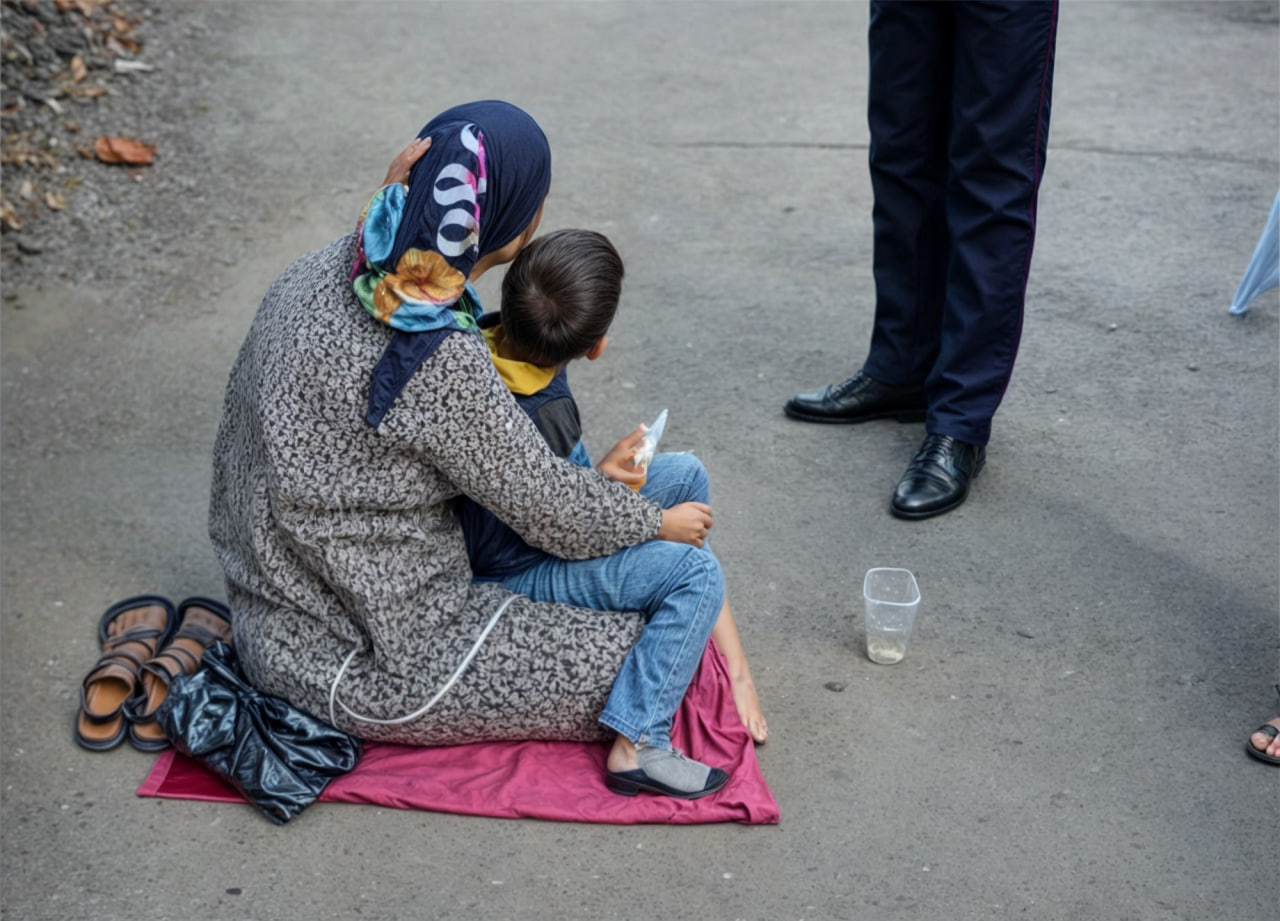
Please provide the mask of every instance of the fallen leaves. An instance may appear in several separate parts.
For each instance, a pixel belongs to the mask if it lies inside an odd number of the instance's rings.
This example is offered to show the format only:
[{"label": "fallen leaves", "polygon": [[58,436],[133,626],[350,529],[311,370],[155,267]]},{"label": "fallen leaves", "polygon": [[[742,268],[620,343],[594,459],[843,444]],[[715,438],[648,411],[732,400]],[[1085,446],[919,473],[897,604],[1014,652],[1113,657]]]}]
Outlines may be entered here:
[{"label": "fallen leaves", "polygon": [[31,132],[6,134],[0,147],[0,164],[16,167],[33,167],[39,169],[55,168],[59,161],[56,149],[50,149],[47,140],[42,142]]},{"label": "fallen leaves", "polygon": [[65,13],[77,9],[84,17],[91,17],[101,8],[110,4],[111,0],[54,0],[54,5],[59,11]]},{"label": "fallen leaves", "polygon": [[0,230],[8,231],[21,229],[24,223],[19,216],[14,205],[0,194]]},{"label": "fallen leaves", "polygon": [[70,97],[82,99],[95,98],[103,96],[107,94],[108,90],[104,87],[98,84],[74,84],[69,86],[65,87],[65,93]]},{"label": "fallen leaves", "polygon": [[121,163],[132,165],[150,165],[154,160],[156,146],[129,137],[113,137],[101,136],[95,141],[94,151],[100,162],[112,164]]},{"label": "fallen leaves", "polygon": [[131,128],[98,123],[108,112],[97,105],[104,98],[126,92],[157,68],[140,59],[144,50],[136,31],[145,19],[132,0],[0,0],[4,8],[4,27],[0,34],[4,97],[0,112],[5,117],[0,142],[3,185],[0,189],[0,232],[21,231],[24,240],[43,214],[73,211],[82,168],[77,159],[124,166],[133,181],[142,181],[156,157],[157,146],[126,134]]}]

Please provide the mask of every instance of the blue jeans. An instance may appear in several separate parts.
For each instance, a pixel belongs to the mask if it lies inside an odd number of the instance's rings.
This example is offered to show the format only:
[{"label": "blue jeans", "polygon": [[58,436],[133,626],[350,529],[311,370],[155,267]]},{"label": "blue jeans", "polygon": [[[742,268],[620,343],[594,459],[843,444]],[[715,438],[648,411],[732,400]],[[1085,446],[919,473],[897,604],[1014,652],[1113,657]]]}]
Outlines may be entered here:
[{"label": "blue jeans", "polygon": [[[605,557],[574,562],[551,557],[502,582],[507,588],[541,602],[557,602],[600,611],[641,611],[645,618],[644,630],[624,661],[599,720],[633,742],[669,749],[672,719],[697,668],[724,601],[725,589],[720,563],[709,549],[659,540],[652,540]],[[642,495],[667,508],[685,501],[709,501],[709,480],[701,462],[689,454],[659,454],[653,459]]]}]

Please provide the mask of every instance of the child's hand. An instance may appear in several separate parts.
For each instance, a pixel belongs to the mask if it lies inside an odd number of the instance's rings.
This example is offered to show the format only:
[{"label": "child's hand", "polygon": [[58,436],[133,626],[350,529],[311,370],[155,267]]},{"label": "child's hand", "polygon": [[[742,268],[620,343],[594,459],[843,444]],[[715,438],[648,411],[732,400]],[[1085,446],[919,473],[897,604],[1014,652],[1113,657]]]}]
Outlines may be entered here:
[{"label": "child's hand", "polygon": [[412,166],[420,159],[431,146],[431,137],[413,140],[392,162],[388,169],[386,177],[381,185],[385,186],[392,184],[407,184]]},{"label": "child's hand", "polygon": [[662,524],[656,535],[657,539],[690,544],[697,547],[704,546],[707,535],[713,523],[710,506],[697,502],[687,502],[663,510]]},{"label": "child's hand", "polygon": [[641,425],[614,446],[597,465],[596,469],[610,479],[624,484],[633,489],[638,489],[646,481],[647,472],[634,467],[632,459],[646,431],[646,427]]}]

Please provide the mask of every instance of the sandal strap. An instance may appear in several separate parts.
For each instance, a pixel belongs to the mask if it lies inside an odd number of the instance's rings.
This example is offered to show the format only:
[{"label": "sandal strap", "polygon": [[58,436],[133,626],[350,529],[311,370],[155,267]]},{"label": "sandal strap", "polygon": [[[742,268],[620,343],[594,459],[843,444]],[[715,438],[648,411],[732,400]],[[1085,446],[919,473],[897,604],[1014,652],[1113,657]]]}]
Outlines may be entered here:
[{"label": "sandal strap", "polygon": [[128,643],[135,642],[147,644],[154,650],[156,643],[147,643],[148,640],[156,640],[163,635],[163,630],[153,627],[142,627],[136,626],[109,638],[103,645],[103,650],[108,651]]},{"label": "sandal strap", "polygon": [[167,686],[172,679],[182,674],[191,674],[200,669],[202,659],[184,647],[176,645],[171,645],[145,663],[142,667],[145,671],[158,676]]},{"label": "sandal strap", "polygon": [[1253,734],[1261,734],[1265,735],[1270,739],[1274,739],[1280,735],[1280,729],[1270,723],[1265,723],[1254,730]]},{"label": "sandal strap", "polygon": [[127,701],[110,713],[102,714],[97,714],[90,711],[87,706],[87,697],[86,690],[82,685],[79,715],[84,717],[90,723],[96,725],[103,725],[114,721],[120,717]]},{"label": "sandal strap", "polygon": [[101,674],[105,669],[119,669],[127,672],[132,676],[133,680],[137,680],[139,670],[144,664],[146,660],[125,649],[112,650],[101,656],[90,672],[86,676],[82,684],[86,685],[105,677],[118,677]]},{"label": "sandal strap", "polygon": [[[119,681],[127,685],[135,685],[139,679],[136,660],[126,657],[109,655],[102,657],[82,682],[80,690],[80,711],[89,722],[99,726],[115,720],[119,716],[128,696],[112,711],[105,713],[95,713],[90,710],[88,704],[89,688],[97,682],[109,680]],[[133,663],[133,668],[128,663]]]},{"label": "sandal strap", "polygon": [[177,633],[175,639],[181,638],[194,639],[206,648],[223,639],[223,637],[199,625],[193,624],[184,624]]}]

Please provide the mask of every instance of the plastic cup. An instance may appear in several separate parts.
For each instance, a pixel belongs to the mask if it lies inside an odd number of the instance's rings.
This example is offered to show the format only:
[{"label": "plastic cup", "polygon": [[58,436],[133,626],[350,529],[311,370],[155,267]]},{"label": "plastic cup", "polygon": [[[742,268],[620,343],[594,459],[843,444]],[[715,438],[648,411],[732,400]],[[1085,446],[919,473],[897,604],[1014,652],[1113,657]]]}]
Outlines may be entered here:
[{"label": "plastic cup", "polygon": [[921,595],[914,575],[906,568],[871,568],[865,575],[863,591],[865,606],[864,622],[868,657],[876,664],[894,665],[905,657]]}]

